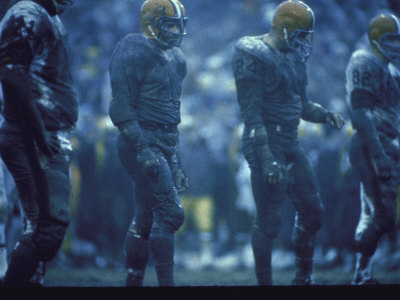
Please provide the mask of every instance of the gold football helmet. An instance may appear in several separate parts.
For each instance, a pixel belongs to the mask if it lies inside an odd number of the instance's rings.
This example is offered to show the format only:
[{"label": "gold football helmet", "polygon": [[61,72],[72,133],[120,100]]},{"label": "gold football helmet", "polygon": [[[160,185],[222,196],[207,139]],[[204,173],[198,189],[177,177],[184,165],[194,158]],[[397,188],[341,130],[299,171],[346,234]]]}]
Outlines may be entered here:
[{"label": "gold football helmet", "polygon": [[313,11],[308,5],[301,1],[288,0],[281,3],[277,8],[273,16],[272,25],[280,39],[285,41],[289,49],[293,51],[296,58],[304,63],[311,54],[313,41],[314,26],[315,20]]},{"label": "gold football helmet", "polygon": [[186,33],[186,26],[187,20],[185,8],[178,0],[146,0],[141,7],[141,16],[140,25],[141,29],[149,38],[154,39],[164,48],[169,48],[180,45]]},{"label": "gold football helmet", "polygon": [[395,15],[389,14],[380,14],[372,19],[369,24],[368,33],[369,42],[373,48],[382,54],[390,61],[397,65],[400,65],[400,25],[399,21]]}]

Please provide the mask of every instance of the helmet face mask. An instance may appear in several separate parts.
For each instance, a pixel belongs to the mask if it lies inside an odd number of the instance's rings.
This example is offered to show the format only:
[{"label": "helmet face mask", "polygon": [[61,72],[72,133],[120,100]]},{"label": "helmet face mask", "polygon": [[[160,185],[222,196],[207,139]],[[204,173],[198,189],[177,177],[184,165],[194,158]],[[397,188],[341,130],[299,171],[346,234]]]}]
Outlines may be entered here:
[{"label": "helmet face mask", "polygon": [[183,39],[186,34],[186,28],[187,18],[167,17],[163,17],[159,19],[157,26],[158,30],[159,28],[159,33],[158,38],[160,42],[167,46],[174,46],[179,47]]},{"label": "helmet face mask", "polygon": [[400,66],[400,34],[396,33],[386,33],[378,40],[378,44],[379,44],[385,57],[396,65]]},{"label": "helmet face mask", "polygon": [[313,32],[311,31],[301,29],[297,29],[290,34],[287,40],[288,48],[294,52],[294,54],[295,58],[301,62],[305,62],[310,55],[311,55],[313,47]]}]

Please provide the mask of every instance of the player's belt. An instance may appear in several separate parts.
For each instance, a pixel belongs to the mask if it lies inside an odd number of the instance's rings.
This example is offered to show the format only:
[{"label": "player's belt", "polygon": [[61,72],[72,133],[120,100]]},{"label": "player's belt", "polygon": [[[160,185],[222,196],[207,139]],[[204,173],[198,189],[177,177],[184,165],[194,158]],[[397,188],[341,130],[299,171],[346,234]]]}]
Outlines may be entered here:
[{"label": "player's belt", "polygon": [[153,129],[160,129],[168,131],[174,131],[177,129],[177,125],[175,124],[164,124],[156,122],[151,122],[145,121],[147,122],[139,122],[139,124],[142,128]]},{"label": "player's belt", "polygon": [[269,123],[265,124],[265,125],[268,131],[275,131],[278,133],[282,132],[283,133],[289,133],[296,132],[297,130],[297,126],[291,126],[275,124],[267,124]]}]

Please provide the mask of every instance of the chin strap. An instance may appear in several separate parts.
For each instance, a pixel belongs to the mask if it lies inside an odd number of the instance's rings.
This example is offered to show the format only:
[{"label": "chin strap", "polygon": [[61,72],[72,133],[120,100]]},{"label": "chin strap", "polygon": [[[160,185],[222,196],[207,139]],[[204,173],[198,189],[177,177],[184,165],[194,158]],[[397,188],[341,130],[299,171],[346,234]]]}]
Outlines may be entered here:
[{"label": "chin strap", "polygon": [[147,27],[151,34],[152,38],[154,38],[154,40],[156,40],[159,45],[163,48],[171,48],[172,46],[167,43],[164,42],[160,39],[158,37],[151,26],[149,25],[147,25]]},{"label": "chin strap", "polygon": [[379,43],[375,40],[372,40],[372,43],[376,46],[379,51],[385,58],[389,60],[389,59],[385,54],[383,49]]},{"label": "chin strap", "polygon": [[283,27],[284,38],[286,43],[287,47],[290,48],[289,40],[288,31],[287,33],[287,28],[285,27]]},{"label": "chin strap", "polygon": [[147,27],[151,34],[153,38],[157,38],[157,37],[154,31],[150,25],[147,25]]}]

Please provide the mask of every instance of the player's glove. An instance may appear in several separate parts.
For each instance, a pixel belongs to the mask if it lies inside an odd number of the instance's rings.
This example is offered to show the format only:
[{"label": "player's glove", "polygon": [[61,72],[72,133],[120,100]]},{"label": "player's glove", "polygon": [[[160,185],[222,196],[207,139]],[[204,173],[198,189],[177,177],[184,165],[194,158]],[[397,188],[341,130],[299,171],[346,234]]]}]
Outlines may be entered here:
[{"label": "player's glove", "polygon": [[141,167],[142,172],[147,175],[154,179],[158,177],[160,170],[160,163],[157,157],[153,151],[146,145],[141,146],[136,148],[137,152],[137,160],[139,163]]},{"label": "player's glove", "polygon": [[38,143],[38,147],[47,155],[49,156],[53,156],[61,153],[61,149],[60,142],[56,133],[57,132],[54,132],[44,131],[44,134],[45,144],[42,144]]},{"label": "player's glove", "polygon": [[281,166],[275,161],[270,153],[269,148],[268,146],[264,145],[265,146],[261,146],[257,147],[257,152],[259,157],[260,157],[262,165],[262,171],[264,180],[269,183],[276,184],[280,182],[283,178],[283,174],[281,168]]},{"label": "player's glove", "polygon": [[180,168],[177,168],[179,169],[175,172],[174,177],[175,184],[179,194],[184,192],[189,188],[188,179],[185,172]]},{"label": "player's glove", "polygon": [[341,129],[343,126],[345,122],[342,116],[338,113],[328,112],[326,119],[326,122],[332,126],[338,129]]},{"label": "player's glove", "polygon": [[261,127],[255,128],[252,131],[251,135],[254,139],[255,152],[261,163],[262,171],[264,180],[270,183],[275,184],[279,182],[283,179],[283,174],[280,165],[277,163],[272,154],[268,144],[268,135],[265,127]]}]

